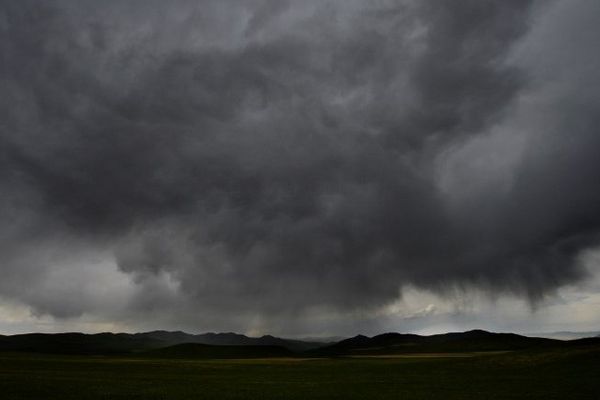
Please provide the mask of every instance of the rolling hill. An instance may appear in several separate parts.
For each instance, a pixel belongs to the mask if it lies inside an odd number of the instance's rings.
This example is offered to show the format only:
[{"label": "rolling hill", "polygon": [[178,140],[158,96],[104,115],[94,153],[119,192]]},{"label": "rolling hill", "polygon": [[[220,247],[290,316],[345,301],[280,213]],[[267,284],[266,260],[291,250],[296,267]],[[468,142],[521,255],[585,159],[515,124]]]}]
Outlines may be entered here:
[{"label": "rolling hill", "polygon": [[209,345],[193,343],[186,343],[148,351],[144,356],[161,358],[184,359],[232,359],[255,358],[294,357],[298,354],[282,346],[262,345]]},{"label": "rolling hill", "polygon": [[325,346],[312,352],[317,355],[360,355],[383,354],[418,353],[472,352],[493,351],[508,351],[543,347],[562,346],[568,342],[557,340],[523,336],[511,333],[494,333],[481,330],[471,330],[473,331],[441,334],[426,336],[411,334],[387,333],[371,337],[359,335],[339,342],[329,346]]},{"label": "rolling hill", "polygon": [[222,358],[287,357],[295,354],[307,357],[325,357],[371,355],[384,355],[422,353],[444,353],[510,351],[531,349],[564,348],[576,346],[600,346],[600,338],[589,338],[566,341],[546,338],[530,337],[509,333],[496,333],[479,330],[425,336],[413,334],[387,333],[371,337],[360,335],[334,343],[327,344],[284,339],[267,335],[256,338],[234,333],[208,333],[195,335],[182,332],[155,331],[135,334],[121,333],[104,333],[94,334],[72,333],[47,334],[37,333],[7,336],[0,336],[0,352],[19,352],[90,355],[125,354],[142,354],[158,357],[193,358]]},{"label": "rolling hill", "polygon": [[101,333],[97,334],[69,333],[50,334],[38,333],[32,333],[30,334],[25,334],[0,337],[0,351],[10,351],[40,353],[73,354],[113,354],[134,352],[147,350],[153,348],[163,347],[165,345],[162,341],[154,339],[150,337],[139,336],[122,333]]},{"label": "rolling hill", "polygon": [[185,343],[194,343],[211,345],[232,346],[280,346],[295,351],[303,351],[318,348],[327,344],[327,343],[278,338],[270,335],[266,335],[259,337],[249,337],[245,335],[230,332],[226,333],[215,333],[191,334],[179,331],[174,332],[164,331],[153,331],[144,333],[134,334],[137,337],[155,340],[159,340],[169,345]]},{"label": "rolling hill", "polygon": [[52,334],[36,333],[5,336],[0,336],[0,351],[8,351],[63,354],[106,354],[135,353],[177,345],[191,343],[218,346],[252,346],[259,347],[263,346],[272,347],[276,346],[292,351],[300,352],[321,347],[323,343],[284,339],[266,335],[258,338],[232,333],[222,333],[190,334],[183,332],[153,331],[149,332],[132,334],[124,333],[104,333],[94,334],[72,333],[62,333]]}]

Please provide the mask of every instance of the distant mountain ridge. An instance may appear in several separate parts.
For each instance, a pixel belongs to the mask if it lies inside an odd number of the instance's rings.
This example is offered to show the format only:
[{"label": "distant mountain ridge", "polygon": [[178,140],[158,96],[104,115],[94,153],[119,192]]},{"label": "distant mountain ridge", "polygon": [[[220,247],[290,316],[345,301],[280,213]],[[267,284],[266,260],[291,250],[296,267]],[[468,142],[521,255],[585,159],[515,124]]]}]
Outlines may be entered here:
[{"label": "distant mountain ridge", "polygon": [[298,352],[322,347],[324,343],[279,338],[268,335],[256,338],[230,332],[226,333],[215,333],[191,334],[180,331],[159,331],[129,334],[125,333],[101,333],[95,334],[73,333],[57,333],[53,334],[35,333],[6,336],[0,336],[0,351],[20,351],[73,354],[105,354],[139,352],[187,343],[221,346],[276,346]]},{"label": "distant mountain ridge", "polygon": [[456,332],[426,336],[414,334],[386,333],[370,337],[359,335],[333,343],[310,342],[280,338],[268,335],[260,337],[250,337],[232,332],[220,333],[191,334],[179,331],[155,331],[131,334],[125,333],[100,333],[96,334],[68,333],[48,334],[36,333],[6,336],[0,335],[0,351],[17,352],[93,355],[112,354],[143,354],[159,357],[223,358],[280,357],[297,355],[322,357],[339,356],[377,355],[412,353],[433,353],[511,351],[529,349],[554,347],[600,345],[600,338],[596,337],[566,341],[546,338],[524,336],[512,333],[496,333],[478,330],[463,332]]},{"label": "distant mountain ridge", "polygon": [[[543,347],[558,347],[571,344],[590,343],[584,339],[566,341],[544,338],[524,336],[512,333],[495,333],[482,330],[473,330],[464,332],[455,332],[425,336],[413,334],[386,333],[370,337],[359,335],[339,342],[332,345],[322,347],[313,351],[314,355],[364,355],[414,353],[478,352],[493,351],[509,351]],[[600,342],[594,338],[590,338],[591,343]]]},{"label": "distant mountain ridge", "polygon": [[299,340],[278,338],[270,335],[264,335],[260,337],[251,337],[241,334],[231,332],[221,333],[216,333],[190,334],[179,331],[174,332],[164,331],[152,331],[133,335],[155,340],[159,340],[172,345],[186,343],[192,343],[212,345],[229,346],[280,346],[293,351],[302,351],[322,347],[325,343],[317,342],[311,342]]}]

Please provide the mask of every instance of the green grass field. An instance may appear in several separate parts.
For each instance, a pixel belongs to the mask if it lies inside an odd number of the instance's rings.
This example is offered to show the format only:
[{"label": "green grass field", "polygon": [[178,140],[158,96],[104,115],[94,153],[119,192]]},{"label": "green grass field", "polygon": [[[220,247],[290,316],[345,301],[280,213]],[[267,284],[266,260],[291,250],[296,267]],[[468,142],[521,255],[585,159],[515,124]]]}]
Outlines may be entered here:
[{"label": "green grass field", "polygon": [[239,360],[182,360],[127,357],[59,356],[0,353],[0,399],[303,399],[600,399],[600,352],[597,348],[546,352],[520,352],[497,354],[465,354],[461,357],[446,357],[442,354],[405,357],[310,359],[295,358]]}]

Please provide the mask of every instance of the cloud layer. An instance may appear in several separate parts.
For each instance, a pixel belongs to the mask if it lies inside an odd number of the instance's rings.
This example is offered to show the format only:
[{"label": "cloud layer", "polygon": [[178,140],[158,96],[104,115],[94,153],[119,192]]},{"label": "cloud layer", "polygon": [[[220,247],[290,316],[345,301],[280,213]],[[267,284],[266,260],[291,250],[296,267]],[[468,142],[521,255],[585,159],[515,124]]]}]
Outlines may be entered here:
[{"label": "cloud layer", "polygon": [[[600,10],[592,2],[466,1],[455,3],[440,1],[230,1],[0,1],[0,262],[0,296],[27,304],[37,313],[65,317],[104,312],[125,320],[140,312],[237,328],[255,318],[268,326],[280,321],[304,320],[326,310],[337,312],[377,309],[396,300],[407,285],[444,295],[459,288],[475,288],[494,296],[508,293],[534,301],[585,276],[578,255],[596,245],[600,218],[600,189],[597,183],[600,101],[595,85],[600,69],[596,48]],[[128,276],[130,282],[116,285],[119,295],[98,287]]]}]

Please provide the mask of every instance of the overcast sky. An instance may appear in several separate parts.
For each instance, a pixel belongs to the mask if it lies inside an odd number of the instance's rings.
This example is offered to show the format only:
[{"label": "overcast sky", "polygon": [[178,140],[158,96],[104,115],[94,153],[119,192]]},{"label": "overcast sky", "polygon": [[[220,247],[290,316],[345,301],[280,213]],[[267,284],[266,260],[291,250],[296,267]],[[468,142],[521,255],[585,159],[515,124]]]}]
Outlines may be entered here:
[{"label": "overcast sky", "polygon": [[89,332],[150,330],[223,331],[291,336],[372,334],[387,331],[428,333],[479,328],[502,331],[600,330],[600,2],[593,0],[400,0],[396,1],[320,0],[175,0],[0,0],[0,333],[76,330]]}]

